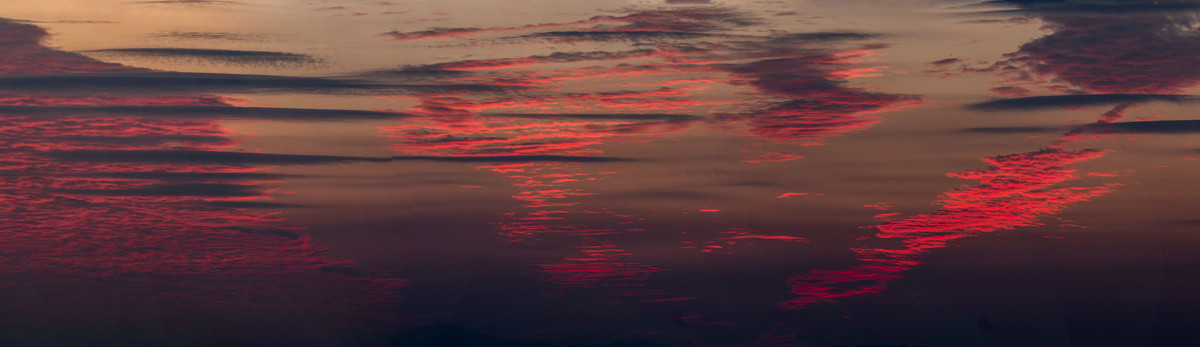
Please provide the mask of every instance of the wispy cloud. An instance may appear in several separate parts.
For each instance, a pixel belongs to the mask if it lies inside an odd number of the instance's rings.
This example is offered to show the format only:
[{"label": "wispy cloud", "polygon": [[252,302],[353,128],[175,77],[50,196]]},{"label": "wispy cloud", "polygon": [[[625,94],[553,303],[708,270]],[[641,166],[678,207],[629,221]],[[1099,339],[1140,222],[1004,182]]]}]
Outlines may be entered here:
[{"label": "wispy cloud", "polygon": [[232,50],[214,49],[180,48],[117,48],[115,49],[106,49],[82,51],[84,53],[92,53],[121,55],[139,57],[150,57],[167,59],[206,61],[215,63],[253,65],[296,65],[315,64],[321,61],[307,54],[281,52]]},{"label": "wispy cloud", "polygon": [[1039,219],[1059,213],[1067,207],[1111,192],[1115,184],[1060,186],[1060,184],[1078,179],[1075,169],[1067,168],[1070,164],[1102,157],[1105,152],[1096,150],[1067,151],[1050,149],[1041,151],[986,158],[989,168],[951,174],[951,177],[974,180],[980,183],[943,194],[940,200],[942,208],[931,213],[914,215],[877,225],[874,245],[865,245],[854,250],[861,265],[839,270],[814,270],[793,277],[788,281],[796,297],[780,305],[790,308],[803,308],[814,304],[835,302],[851,297],[880,293],[894,280],[920,262],[919,257],[932,250],[945,247],[952,241],[971,236],[1039,224]]}]

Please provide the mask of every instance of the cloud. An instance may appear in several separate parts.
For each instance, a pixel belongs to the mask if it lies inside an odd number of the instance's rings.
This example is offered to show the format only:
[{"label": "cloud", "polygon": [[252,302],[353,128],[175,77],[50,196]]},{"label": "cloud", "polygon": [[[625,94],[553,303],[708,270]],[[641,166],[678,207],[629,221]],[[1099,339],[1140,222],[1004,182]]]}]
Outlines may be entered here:
[{"label": "cloud", "polygon": [[96,53],[122,55],[140,57],[149,57],[198,60],[232,64],[261,65],[277,65],[288,64],[293,65],[318,63],[319,60],[309,55],[304,54],[281,52],[212,49],[176,48],[121,48],[119,49],[105,49],[81,51],[85,53]]},{"label": "cloud", "polygon": [[411,116],[407,114],[389,112],[357,110],[312,109],[258,107],[210,106],[188,105],[184,106],[164,105],[132,106],[119,105],[115,106],[16,106],[0,105],[0,119],[13,116],[30,117],[66,117],[89,116],[124,117],[143,117],[173,119],[195,119],[218,118],[288,120],[321,121],[346,121],[372,119],[395,119]]},{"label": "cloud", "polygon": [[545,119],[553,120],[558,119],[591,120],[656,120],[679,121],[687,121],[698,120],[702,118],[694,115],[672,114],[637,113],[625,114],[610,113],[584,114],[557,113],[549,114],[515,113],[481,113],[480,116],[489,117],[514,118]]},{"label": "cloud", "polygon": [[77,176],[84,177],[99,177],[167,181],[232,181],[255,180],[272,180],[299,177],[295,175],[249,172],[175,172],[153,171],[146,171],[144,172],[96,172],[80,174]]},{"label": "cloud", "polygon": [[35,75],[0,75],[0,87],[8,91],[29,94],[63,94],[108,93],[167,94],[173,93],[290,92],[336,94],[424,93],[431,92],[496,92],[513,88],[473,84],[397,84],[376,82],[358,78],[314,77],[299,77],[264,75],[172,72],[140,71],[113,72],[41,74]]},{"label": "cloud", "polygon": [[1086,149],[1075,151],[1048,149],[1034,152],[985,158],[989,165],[987,169],[953,173],[951,177],[974,180],[979,183],[944,193],[940,199],[941,209],[928,214],[920,214],[876,225],[875,241],[854,250],[861,265],[839,270],[815,270],[792,277],[789,281],[794,298],[781,304],[785,308],[803,308],[814,304],[833,302],[852,297],[882,292],[890,281],[902,277],[902,273],[921,263],[919,257],[932,250],[939,249],[960,238],[1039,224],[1042,218],[1060,213],[1071,205],[1112,192],[1116,184],[1063,186],[1064,183],[1078,179],[1077,170],[1065,167],[1071,164],[1102,157],[1103,151]]},{"label": "cloud", "polygon": [[1090,124],[1078,127],[1070,132],[1074,133],[1113,134],[1174,134],[1195,133],[1200,132],[1200,120],[1160,120],[1158,121],[1142,121],[1124,122],[1098,123]]},{"label": "cloud", "polygon": [[1005,58],[986,68],[963,68],[967,72],[996,72],[1008,77],[1006,83],[1028,85],[1051,84],[1046,88],[1114,94],[1152,94],[1177,93],[1200,81],[1200,36],[1197,24],[1200,19],[1193,10],[1200,9],[1200,1],[1127,1],[1119,4],[1112,2],[1090,4],[1074,2],[1043,6],[1041,2],[1009,2],[1022,4],[1021,11],[1041,18],[1051,33],[1024,44],[1015,52],[1006,54]]},{"label": "cloud", "polygon": [[134,136],[55,136],[43,138],[49,140],[68,142],[102,144],[132,146],[149,146],[162,145],[171,143],[180,144],[185,144],[191,146],[221,146],[234,144],[233,140],[225,136],[195,135],[138,135]]},{"label": "cloud", "polygon": [[240,227],[233,227],[232,229],[242,233],[264,235],[289,238],[290,239],[300,239],[301,237],[299,234],[274,227],[262,226],[244,226]]},{"label": "cloud", "polygon": [[519,67],[551,63],[566,63],[573,62],[619,60],[624,59],[653,57],[663,55],[663,53],[656,50],[646,49],[618,52],[601,51],[581,52],[557,52],[547,55],[539,55],[516,58],[480,60],[468,60],[417,66],[396,70],[400,72],[451,71],[486,70]]},{"label": "cloud", "polygon": [[784,42],[788,43],[807,42],[828,42],[839,41],[864,40],[883,37],[879,34],[844,31],[829,31],[825,32],[808,32],[798,33],[776,34],[769,36],[768,40],[772,42]]},{"label": "cloud", "polygon": [[634,40],[638,41],[671,38],[693,38],[706,36],[702,33],[730,28],[758,24],[757,20],[723,9],[681,9],[675,10],[641,11],[622,16],[597,16],[573,22],[531,24],[522,26],[482,28],[478,27],[436,28],[411,32],[390,31],[379,35],[392,41],[407,41],[436,38],[457,37],[468,35],[520,31],[528,31],[575,26],[594,25],[585,29],[547,32],[510,36],[505,39],[551,39],[561,41],[595,40],[603,41],[622,40],[629,41]]},{"label": "cloud", "polygon": [[353,157],[349,156],[300,155],[239,152],[187,150],[80,150],[78,151],[66,151],[46,152],[41,154],[57,160],[87,162],[96,162],[159,163],[204,164],[238,165],[285,165],[360,162],[388,162],[388,158]]},{"label": "cloud", "polygon": [[[116,314],[132,322],[155,322],[94,329],[67,326],[60,335],[65,343],[87,343],[82,338],[102,331],[105,341],[116,343],[169,344],[164,336],[207,332],[191,328],[216,322],[213,317],[250,324],[252,335],[229,331],[222,339],[235,344],[293,339],[267,333],[285,324],[248,318],[318,313],[323,323],[341,327],[359,319],[393,322],[384,310],[395,301],[402,280],[378,275],[359,277],[320,270],[328,266],[348,267],[348,262],[328,257],[324,247],[307,236],[291,233],[280,216],[234,208],[267,203],[246,200],[261,197],[266,188],[251,181],[284,177],[252,172],[254,168],[226,165],[211,157],[208,163],[190,163],[185,160],[135,160],[117,163],[120,152],[161,152],[182,142],[197,148],[221,148],[235,140],[213,119],[133,118],[118,113],[185,111],[206,114],[273,111],[182,107],[186,105],[227,106],[217,98],[201,93],[113,95],[99,82],[86,89],[67,75],[119,70],[154,81],[156,75],[40,46],[47,33],[36,26],[0,20],[0,71],[7,84],[0,102],[7,105],[42,105],[38,108],[8,108],[25,116],[0,117],[0,144],[6,155],[0,166],[0,220],[3,224],[0,243],[8,246],[0,260],[0,289],[7,293],[36,293],[37,314],[66,317],[73,322],[102,321]],[[77,93],[53,97],[25,93],[16,85],[33,83],[38,90],[54,89],[53,80]],[[109,149],[108,160],[87,161],[88,154],[75,153],[78,160],[55,160],[55,155],[81,150]],[[175,106],[179,109],[85,107],[112,104]],[[28,74],[56,77],[33,82],[12,76]],[[100,300],[116,310],[77,310],[94,306]],[[131,79],[106,85],[136,83]],[[74,117],[79,112],[94,112],[89,116]],[[136,340],[121,340],[121,336],[137,336]]]},{"label": "cloud", "polygon": [[416,161],[495,163],[517,162],[609,162],[630,160],[621,158],[559,155],[490,155],[468,156],[414,156],[368,157],[310,155],[280,154],[216,151],[182,150],[79,150],[77,151],[57,151],[41,153],[43,155],[58,160],[66,161],[124,163],[168,163],[191,164],[248,165],[296,165],[365,162]]},{"label": "cloud", "polygon": [[844,67],[844,58],[839,57],[833,52],[807,51],[792,57],[763,59],[741,64],[725,64],[720,66],[748,80],[748,84],[763,93],[788,99],[756,111],[740,114],[722,115],[722,119],[743,121],[752,125],[751,132],[761,138],[810,145],[823,144],[825,139],[842,134],[867,129],[874,125],[879,119],[862,115],[917,104],[920,99],[915,96],[875,92],[846,86],[846,81],[838,76],[837,69]]},{"label": "cloud", "polygon": [[999,0],[992,3],[1006,3],[1019,5],[1022,7],[1017,9],[985,11],[984,13],[1028,13],[1051,14],[1126,14],[1187,11],[1194,10],[1200,10],[1200,2],[1193,0],[1148,0],[1114,1],[1095,0],[1091,1],[1033,0]]},{"label": "cloud", "polygon": [[560,31],[542,32],[508,37],[504,39],[515,40],[548,40],[565,43],[591,41],[597,42],[614,41],[625,41],[646,42],[708,38],[721,36],[728,37],[728,35],[696,32],[642,30],[635,31]]},{"label": "cloud", "polygon": [[[437,76],[448,81],[530,87],[507,94],[469,97],[449,93],[420,95],[417,106],[403,111],[416,115],[384,130],[396,141],[395,150],[439,158],[486,158],[497,156],[565,155],[590,157],[604,152],[600,144],[661,139],[662,134],[678,132],[719,109],[721,122],[747,124],[755,137],[784,143],[819,144],[831,137],[868,128],[881,119],[871,114],[919,103],[919,98],[853,86],[849,79],[885,73],[886,66],[866,66],[861,62],[885,46],[871,41],[886,36],[859,32],[817,32],[779,33],[757,25],[759,20],[725,8],[686,8],[675,10],[633,12],[625,16],[597,17],[583,21],[494,28],[434,28],[423,32],[388,32],[384,38],[408,41],[450,37],[466,44],[522,44],[529,41],[598,42],[611,51],[569,52],[508,58],[454,61],[396,69],[401,78],[420,78],[454,69],[463,73]],[[639,228],[636,218],[597,208],[589,203],[598,195],[580,183],[605,179],[609,173],[593,172],[587,166],[511,161],[476,166],[511,177],[518,206],[497,226],[500,233],[518,243],[554,238],[580,245],[579,253],[535,263],[554,288],[640,286],[662,268],[632,261],[616,236]],[[797,236],[748,233],[725,242],[801,241]],[[659,197],[689,198],[696,195],[665,191],[650,193]],[[617,295],[631,296],[654,292],[648,289],[618,290]],[[764,160],[791,160],[803,157],[793,153],[782,153]],[[732,100],[713,98],[707,91],[736,93]],[[579,63],[533,69],[516,68],[549,63]]]},{"label": "cloud", "polygon": [[[616,112],[668,113],[719,104],[734,104],[744,112],[717,115],[721,122],[749,122],[752,134],[768,139],[813,145],[822,143],[826,138],[869,128],[879,120],[868,114],[918,104],[919,97],[876,92],[847,86],[847,78],[876,75],[882,67],[859,67],[853,59],[869,56],[884,45],[868,43],[851,50],[835,50],[832,45],[884,37],[878,34],[844,31],[807,32],[760,35],[734,34],[732,30],[759,23],[756,19],[725,9],[685,9],[670,11],[644,11],[616,17],[598,17],[589,23],[570,22],[592,26],[578,30],[540,31],[554,26],[492,28],[501,31],[528,30],[535,32],[505,38],[547,38],[576,41],[625,41],[636,47],[644,40],[662,41],[655,48],[620,51],[564,52],[515,58],[457,61],[404,68],[397,70],[415,75],[448,70],[487,70],[490,74],[449,76],[445,78],[473,83],[523,86],[546,94],[508,94],[489,100],[474,100],[451,95],[425,97],[410,113],[451,118],[470,117],[478,113],[499,114],[498,109],[529,108],[547,114],[593,111],[597,114]],[[405,138],[403,145],[396,148],[454,149],[464,154],[486,149],[519,151],[580,150],[598,140],[593,134],[581,136],[576,132],[558,131],[544,137],[583,138],[588,141],[552,141],[533,143],[526,141],[500,141],[496,136],[454,137],[454,129],[425,130],[421,132],[409,131],[397,137]],[[562,93],[562,84],[588,80],[609,81],[643,76],[679,76],[678,82],[660,81],[658,90],[642,90],[627,82],[629,89]],[[647,59],[646,63],[549,70],[508,72],[492,71],[539,64],[567,62],[602,62],[628,59]],[[698,97],[700,93],[715,84],[755,87],[754,97],[743,101],[716,101]],[[719,36],[728,39],[719,43],[687,42],[694,38]],[[657,125],[648,123],[640,125],[628,124],[624,129]],[[460,123],[460,129],[476,128]]]},{"label": "cloud", "polygon": [[963,130],[967,132],[980,133],[1004,134],[1021,133],[1033,133],[1050,132],[1060,130],[1059,128],[1047,127],[978,127],[974,128],[967,128]]},{"label": "cloud", "polygon": [[262,34],[242,33],[216,32],[190,32],[171,31],[167,32],[162,32],[151,34],[152,37],[179,40],[219,40],[232,41],[255,42],[265,41],[268,37]]},{"label": "cloud", "polygon": [[568,162],[581,163],[604,162],[633,161],[632,159],[611,157],[589,156],[555,155],[479,155],[475,156],[399,156],[391,157],[392,160],[401,161],[430,161],[453,162],[494,163],[516,163],[539,162]]},{"label": "cloud", "polygon": [[470,34],[490,31],[484,28],[432,28],[432,29],[411,32],[389,31],[379,35],[394,41],[407,41],[425,39],[447,37],[455,36],[463,34]]},{"label": "cloud", "polygon": [[257,186],[235,184],[213,183],[187,183],[185,184],[170,184],[152,185],[135,188],[123,189],[61,189],[53,191],[63,193],[87,195],[123,196],[179,196],[202,197],[247,197],[264,195]]},{"label": "cloud", "polygon": [[1024,111],[1057,108],[1082,107],[1129,104],[1133,104],[1157,101],[1180,103],[1200,102],[1200,97],[1189,95],[1159,94],[1081,94],[1077,95],[1060,95],[1027,97],[995,100],[968,105],[967,108],[975,110],[992,112],[1020,110]]},{"label": "cloud", "polygon": [[34,25],[24,24],[0,18],[0,75],[25,74],[36,74],[102,71],[128,69],[122,65],[100,62],[79,54],[48,49],[42,46],[41,42],[48,37],[48,33],[43,29]]}]

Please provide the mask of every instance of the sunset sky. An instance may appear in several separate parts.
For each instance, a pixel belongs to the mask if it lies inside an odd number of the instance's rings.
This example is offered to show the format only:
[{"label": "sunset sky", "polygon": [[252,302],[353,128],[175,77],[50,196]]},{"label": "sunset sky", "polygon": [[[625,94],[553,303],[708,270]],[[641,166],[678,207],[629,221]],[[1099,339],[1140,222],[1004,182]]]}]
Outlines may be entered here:
[{"label": "sunset sky", "polygon": [[1200,246],[1196,175],[1200,167],[1200,121],[1193,118],[1200,96],[1200,1],[866,1],[606,0],[584,1],[172,0],[0,1],[0,244],[0,345],[429,345],[429,336],[515,345],[740,345],[1130,346],[1200,344]]}]

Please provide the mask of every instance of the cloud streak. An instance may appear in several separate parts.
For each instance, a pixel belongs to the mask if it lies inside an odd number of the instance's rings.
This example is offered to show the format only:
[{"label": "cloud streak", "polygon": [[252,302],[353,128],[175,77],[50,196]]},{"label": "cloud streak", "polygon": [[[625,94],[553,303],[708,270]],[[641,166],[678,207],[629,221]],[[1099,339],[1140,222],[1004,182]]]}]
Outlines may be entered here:
[{"label": "cloud streak", "polygon": [[42,118],[92,116],[115,117],[140,117],[174,119],[204,119],[213,118],[323,121],[346,121],[376,119],[394,119],[412,116],[407,114],[391,112],[356,110],[313,109],[259,107],[210,106],[198,105],[117,105],[95,106],[36,106],[0,105],[0,118],[13,116]]},{"label": "cloud streak", "polygon": [[106,49],[82,51],[84,53],[92,53],[109,54],[138,57],[147,57],[200,60],[232,64],[261,65],[276,65],[287,64],[292,65],[317,63],[321,61],[307,54],[280,52],[209,49],[183,48],[120,48],[116,49]]},{"label": "cloud streak", "polygon": [[803,308],[814,304],[834,302],[852,297],[882,292],[890,281],[902,277],[902,273],[921,263],[919,257],[932,250],[945,247],[951,242],[966,237],[1040,224],[1039,219],[1060,213],[1067,207],[1111,192],[1116,184],[1064,186],[1060,184],[1079,179],[1078,172],[1065,166],[1101,157],[1105,152],[1097,150],[1068,151],[1050,149],[1041,151],[985,158],[989,165],[987,169],[953,173],[951,177],[974,180],[980,183],[942,194],[939,202],[943,208],[931,213],[915,215],[876,225],[877,232],[873,241],[853,250],[862,265],[840,270],[814,270],[793,277],[788,281],[795,298],[780,304],[787,308]]},{"label": "cloud streak", "polygon": [[76,151],[60,151],[46,152],[42,155],[58,160],[69,161],[106,163],[166,163],[189,164],[252,165],[304,165],[363,162],[423,161],[480,163],[571,162],[579,163],[627,161],[631,159],[609,157],[557,155],[489,155],[467,156],[414,156],[368,157],[282,154],[217,151],[183,150],[78,150]]},{"label": "cloud streak", "polygon": [[125,93],[143,95],[151,95],[179,93],[288,92],[334,94],[371,94],[449,92],[495,92],[513,89],[508,87],[472,84],[404,84],[386,83],[356,78],[318,77],[300,77],[260,75],[142,71],[122,71],[116,72],[72,73],[25,75],[0,75],[0,87],[8,91],[29,94],[63,95],[97,93]]},{"label": "cloud streak", "polygon": [[1160,121],[1144,121],[1101,123],[1089,124],[1075,128],[1071,133],[1114,134],[1178,134],[1195,133],[1200,132],[1200,120],[1162,120]]},{"label": "cloud streak", "polygon": [[1200,102],[1200,97],[1189,95],[1161,94],[1080,94],[1076,95],[1063,95],[1043,96],[1003,99],[971,104],[966,107],[975,110],[992,112],[1011,111],[1024,111],[1059,108],[1101,106],[1144,103],[1156,101],[1178,103],[1189,103]]}]

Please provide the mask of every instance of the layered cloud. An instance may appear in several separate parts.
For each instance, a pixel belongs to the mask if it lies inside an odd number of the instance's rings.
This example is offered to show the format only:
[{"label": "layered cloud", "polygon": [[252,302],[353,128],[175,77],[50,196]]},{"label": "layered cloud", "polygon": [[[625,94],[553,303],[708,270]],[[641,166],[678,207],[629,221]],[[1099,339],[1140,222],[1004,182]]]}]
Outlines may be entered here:
[{"label": "layered cloud", "polygon": [[[271,189],[260,182],[287,177],[262,172],[249,157],[234,157],[234,163],[212,157],[236,143],[212,117],[227,114],[278,116],[279,112],[254,109],[240,111],[223,104],[204,87],[236,83],[170,73],[149,72],[91,60],[80,55],[47,49],[39,45],[46,33],[34,26],[0,21],[0,71],[6,87],[0,103],[0,143],[6,156],[0,167],[0,219],[5,231],[0,239],[7,246],[0,254],[0,300],[11,314],[55,318],[64,340],[98,336],[115,343],[168,343],[152,337],[191,332],[195,325],[219,324],[225,320],[249,322],[251,317],[292,317],[296,314],[330,317],[262,321],[245,326],[252,333],[228,331],[231,341],[249,341],[255,338],[281,341],[293,337],[260,335],[264,330],[296,322],[330,329],[356,321],[381,319],[389,314],[379,309],[396,300],[401,279],[373,274],[347,275],[348,262],[327,257],[324,248],[273,214],[236,209],[235,205],[269,204]],[[146,77],[149,84],[168,88],[171,92],[121,96],[106,92],[108,87],[138,90],[136,79]],[[180,78],[203,82],[194,87],[169,88]],[[84,322],[118,322],[99,331]],[[198,117],[156,115],[175,111],[192,112]],[[31,91],[52,93],[71,88],[72,94],[49,96]],[[182,153],[207,160],[172,160]],[[290,110],[315,117],[325,111]],[[267,156],[268,161],[289,161],[297,158]],[[383,116],[379,114],[346,112],[352,116]],[[7,320],[0,330],[13,331]],[[127,342],[119,336],[139,336]]]},{"label": "layered cloud", "polygon": [[467,84],[399,84],[348,77],[303,77],[264,75],[174,72],[144,71],[123,71],[106,72],[29,74],[0,76],[0,88],[4,88],[6,92],[46,95],[67,95],[117,93],[148,95],[180,93],[236,93],[281,92],[335,94],[379,94],[402,93],[465,92],[496,92],[511,88],[487,85]]},{"label": "layered cloud", "polygon": [[46,118],[85,116],[131,116],[166,119],[259,119],[282,120],[333,121],[346,121],[376,119],[393,119],[411,116],[405,114],[390,112],[355,110],[281,108],[271,107],[240,107],[217,105],[99,105],[95,106],[79,105],[52,105],[53,101],[25,105],[0,105],[0,118],[9,117]]},{"label": "layered cloud", "polygon": [[[881,92],[853,86],[849,79],[878,75],[887,68],[863,64],[885,46],[873,41],[883,36],[854,32],[767,33],[757,18],[723,8],[683,8],[675,10],[644,11],[618,16],[602,16],[571,22],[488,28],[433,28],[421,31],[384,33],[386,39],[407,42],[438,39],[440,43],[511,45],[532,41],[549,42],[597,43],[607,51],[580,51],[442,62],[417,66],[405,66],[382,73],[405,79],[436,78],[451,83],[524,87],[501,94],[428,93],[414,97],[418,105],[402,111],[413,116],[383,130],[395,141],[394,149],[411,155],[448,157],[535,155],[599,156],[605,143],[658,140],[704,122],[765,141],[806,145],[824,144],[830,138],[870,128],[880,119],[871,114],[918,104],[919,97]],[[597,207],[591,186],[618,173],[594,169],[601,167],[564,163],[513,163],[478,166],[511,178],[516,206],[496,223],[500,234],[515,242],[537,245],[548,242],[571,245],[572,254],[534,261],[534,267],[555,293],[601,287],[630,300],[662,302],[696,299],[649,287],[645,283],[668,268],[639,260],[642,256],[629,248],[643,228],[640,219],[628,213]],[[756,232],[723,235],[719,242],[805,242],[802,237]],[[796,153],[779,153],[755,160],[763,163],[802,159]],[[735,98],[717,96],[733,91]]]}]

